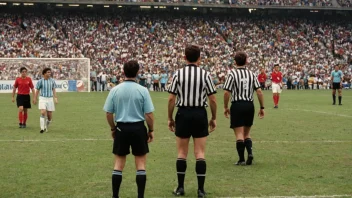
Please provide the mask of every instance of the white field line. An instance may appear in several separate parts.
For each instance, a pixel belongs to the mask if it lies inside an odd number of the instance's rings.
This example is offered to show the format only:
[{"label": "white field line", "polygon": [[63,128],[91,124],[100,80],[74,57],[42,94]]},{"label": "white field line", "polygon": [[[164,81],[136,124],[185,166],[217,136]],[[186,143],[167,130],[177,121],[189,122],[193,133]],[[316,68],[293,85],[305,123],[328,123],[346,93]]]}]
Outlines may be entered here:
[{"label": "white field line", "polygon": [[351,115],[339,114],[332,113],[328,112],[320,111],[309,110],[303,109],[289,109],[291,108],[285,110],[298,111],[310,112],[314,113],[323,114],[336,116],[343,117],[352,118],[352,116]]},{"label": "white field line", "polygon": [[[60,142],[89,141],[114,141],[111,139],[100,139],[89,138],[85,139],[42,139],[44,140],[36,139],[16,139],[0,140],[0,142]],[[285,144],[306,143],[352,143],[352,140],[338,141],[340,140],[310,140],[288,141],[282,140],[284,141],[252,141],[255,143],[264,143],[262,144],[269,143],[276,143],[280,144],[281,143]],[[175,143],[175,142],[174,138],[170,138],[169,137],[165,138],[157,138],[156,141],[158,143]],[[233,141],[215,141],[209,140],[208,143],[229,143],[233,144],[235,142]],[[169,141],[164,141],[167,140]]]}]

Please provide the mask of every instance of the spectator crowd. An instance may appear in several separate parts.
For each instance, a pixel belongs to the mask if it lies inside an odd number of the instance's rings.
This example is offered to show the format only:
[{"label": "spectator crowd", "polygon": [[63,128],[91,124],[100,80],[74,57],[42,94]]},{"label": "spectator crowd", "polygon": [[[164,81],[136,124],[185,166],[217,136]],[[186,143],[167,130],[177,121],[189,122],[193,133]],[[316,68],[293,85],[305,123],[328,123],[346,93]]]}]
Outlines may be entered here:
[{"label": "spectator crowd", "polygon": [[[146,76],[165,72],[171,77],[175,70],[183,66],[184,62],[183,48],[190,43],[199,45],[202,50],[202,60],[201,67],[211,72],[215,83],[220,85],[225,79],[227,73],[234,65],[233,55],[235,51],[245,51],[250,57],[249,68],[257,73],[264,67],[269,76],[274,64],[280,64],[283,74],[287,77],[295,75],[299,80],[315,76],[324,82],[328,80],[333,66],[340,65],[345,77],[350,79],[352,67],[352,21],[313,21],[305,19],[248,18],[180,15],[164,14],[135,14],[121,13],[117,15],[107,16],[88,14],[65,14],[56,13],[51,15],[37,14],[23,14],[21,18],[17,14],[0,13],[0,58],[89,58],[91,67],[91,78],[93,82],[100,80],[102,73],[107,75],[106,85],[113,80],[117,83],[123,77],[122,66],[127,60],[134,59],[140,63],[142,71]],[[8,75],[10,67],[0,66],[1,76]],[[62,72],[65,76],[70,72]]]}]

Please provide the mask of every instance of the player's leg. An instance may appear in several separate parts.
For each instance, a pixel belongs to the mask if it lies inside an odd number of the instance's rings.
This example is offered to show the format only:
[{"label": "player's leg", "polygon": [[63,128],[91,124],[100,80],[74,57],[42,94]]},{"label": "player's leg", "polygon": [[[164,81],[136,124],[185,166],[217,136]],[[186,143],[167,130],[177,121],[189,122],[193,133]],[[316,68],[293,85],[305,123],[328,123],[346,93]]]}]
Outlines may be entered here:
[{"label": "player's leg", "polygon": [[245,165],[245,159],[244,154],[245,150],[244,137],[244,127],[242,126],[243,127],[238,127],[234,128],[235,135],[236,137],[236,148],[238,153],[239,159],[239,161],[235,164],[238,165]]},{"label": "player's leg", "polygon": [[272,87],[273,96],[274,108],[277,108],[277,100],[278,86],[275,84],[273,84]]},{"label": "player's leg", "polygon": [[332,86],[333,90],[332,91],[333,105],[337,104],[336,103],[336,93],[335,84],[333,84],[333,88]]},{"label": "player's leg", "polygon": [[45,128],[48,132],[48,127],[52,121],[53,116],[52,113],[54,110],[55,112],[55,107],[54,100],[53,98],[49,98],[47,104],[47,113],[46,126]]},{"label": "player's leg", "polygon": [[248,156],[246,163],[246,165],[251,165],[253,160],[252,144],[252,140],[250,135],[250,131],[251,127],[246,127],[248,126],[244,127],[244,142],[246,150],[247,150]]},{"label": "player's leg", "polygon": [[43,133],[45,129],[45,123],[46,113],[46,109],[40,109],[40,115],[41,113],[40,118],[40,129],[41,127],[40,133]]},{"label": "player's leg", "polygon": [[144,195],[146,183],[146,158],[147,154],[140,156],[135,156],[136,174],[136,182],[138,189],[138,198],[144,198]]},{"label": "player's leg", "polygon": [[125,166],[126,160],[126,156],[123,156],[115,155],[115,158],[114,169],[112,173],[112,184],[113,198],[118,198],[119,196],[119,192],[122,180],[122,172]]},{"label": "player's leg", "polygon": [[339,105],[342,105],[342,88],[341,86],[339,90],[338,88],[338,95]]},{"label": "player's leg", "polygon": [[198,197],[205,197],[204,184],[205,183],[206,171],[205,151],[207,137],[203,137],[201,138],[194,138],[194,153],[196,160],[196,171],[198,183]]},{"label": "player's leg", "polygon": [[276,99],[276,105],[278,109],[278,107],[280,96],[280,90],[277,94]]},{"label": "player's leg", "polygon": [[45,122],[46,126],[45,127],[46,131],[48,131],[48,128],[52,121],[52,111],[47,111],[47,113],[46,124]]},{"label": "player's leg", "polygon": [[22,128],[26,128],[26,122],[28,118],[28,108],[23,108],[23,121]]},{"label": "player's leg", "polygon": [[176,137],[176,143],[178,155],[177,156],[176,165],[177,177],[178,181],[178,185],[176,189],[174,190],[173,194],[177,196],[181,196],[185,194],[184,189],[184,183],[187,166],[187,158],[189,146],[189,142],[190,138],[186,138]]},{"label": "player's leg", "polygon": [[19,124],[19,128],[23,128],[24,118],[23,113],[24,111],[24,107],[23,106],[19,106],[18,109],[18,114]]}]

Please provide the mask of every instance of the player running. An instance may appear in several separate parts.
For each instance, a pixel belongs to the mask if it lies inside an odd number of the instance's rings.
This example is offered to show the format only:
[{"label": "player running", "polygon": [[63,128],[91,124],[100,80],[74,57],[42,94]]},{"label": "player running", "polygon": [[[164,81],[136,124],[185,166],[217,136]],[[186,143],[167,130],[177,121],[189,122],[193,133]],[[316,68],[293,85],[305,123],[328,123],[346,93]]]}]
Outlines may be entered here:
[{"label": "player running", "polygon": [[343,76],[343,72],[340,70],[338,64],[337,66],[336,64],[334,72],[333,70],[331,76],[331,81],[333,82],[332,87],[333,105],[337,104],[336,103],[336,90],[337,88],[338,92],[339,105],[342,105],[341,100],[342,102],[342,88]]},{"label": "player running", "polygon": [[282,92],[282,78],[283,80],[282,74],[279,70],[279,65],[275,63],[274,70],[271,75],[272,85],[273,98],[274,104],[274,108],[278,108],[279,101],[281,90]]},{"label": "player running", "polygon": [[31,90],[33,94],[33,99],[35,96],[35,91],[33,83],[31,78],[27,76],[27,70],[24,66],[20,68],[21,77],[16,78],[15,83],[13,89],[12,98],[12,102],[16,101],[15,100],[14,97],[17,89],[19,90],[18,91],[16,99],[18,110],[19,128],[26,128],[26,123],[28,116],[28,109],[30,109],[31,108],[30,91]]},{"label": "player running", "polygon": [[55,111],[54,98],[56,104],[57,102],[58,104],[55,87],[56,89],[56,84],[53,78],[51,78],[51,69],[49,68],[45,68],[42,73],[43,74],[43,78],[39,80],[37,84],[36,85],[36,89],[37,89],[34,100],[34,104],[36,104],[36,100],[40,91],[39,104],[39,108],[41,112],[40,121],[40,129],[41,127],[40,133],[43,133],[48,131],[48,127],[52,120],[52,112]]}]

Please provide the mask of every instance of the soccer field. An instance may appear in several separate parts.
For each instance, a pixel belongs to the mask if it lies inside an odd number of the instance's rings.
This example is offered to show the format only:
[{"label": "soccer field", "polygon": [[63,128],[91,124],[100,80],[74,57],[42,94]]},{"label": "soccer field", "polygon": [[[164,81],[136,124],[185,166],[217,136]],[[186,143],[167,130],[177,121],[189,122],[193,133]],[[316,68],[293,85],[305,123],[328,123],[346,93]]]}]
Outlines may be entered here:
[{"label": "soccer field", "polygon": [[[262,120],[256,118],[252,132],[254,157],[254,166],[238,167],[233,164],[238,160],[235,144],[235,137],[229,126],[229,120],[223,116],[223,91],[217,92],[218,106],[217,129],[209,136],[206,155],[207,163],[207,173],[205,190],[209,193],[208,197],[298,196],[324,195],[329,196],[335,195],[352,196],[352,91],[343,91],[343,106],[332,106],[331,90],[293,91],[286,90],[281,96],[279,109],[273,109],[271,91],[264,91],[265,97],[266,117]],[[1,117],[0,122],[0,197],[86,197],[111,197],[111,175],[113,168],[112,141],[109,127],[102,109],[108,92],[92,93],[58,93],[59,102],[53,115],[53,120],[48,133],[39,134],[39,111],[35,105],[30,111],[26,129],[19,129],[16,105],[11,103],[11,94],[0,94]],[[150,144],[150,152],[148,156],[146,197],[172,197],[171,191],[177,186],[175,165],[176,151],[174,134],[167,130],[167,93],[159,93],[151,92],[155,109],[155,141]],[[131,154],[127,160],[120,192],[120,197],[136,197],[136,191],[134,161]],[[193,150],[190,149],[185,183],[186,197],[195,197],[197,188]],[[256,111],[260,107],[256,101]]]}]

